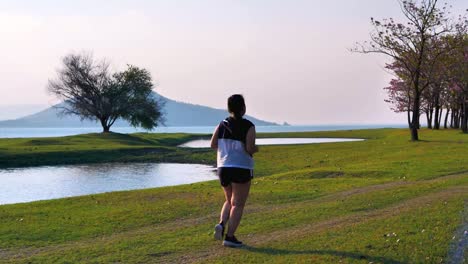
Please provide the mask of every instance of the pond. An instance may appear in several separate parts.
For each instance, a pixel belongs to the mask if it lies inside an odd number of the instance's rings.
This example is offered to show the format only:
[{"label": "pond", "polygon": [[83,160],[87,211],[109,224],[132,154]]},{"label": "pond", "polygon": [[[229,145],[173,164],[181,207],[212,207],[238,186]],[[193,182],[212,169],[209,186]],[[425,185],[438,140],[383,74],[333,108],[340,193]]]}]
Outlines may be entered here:
[{"label": "pond", "polygon": [[0,204],[7,204],[59,198],[118,191],[170,186],[206,181],[217,179],[215,168],[206,165],[194,164],[150,163],[111,163],[106,164],[76,165],[35,167],[31,168],[9,169],[0,170]]},{"label": "pond", "polygon": [[[342,142],[347,142],[362,141],[365,139],[360,139],[338,138],[256,138],[256,145],[279,145],[302,144],[326,143]],[[180,145],[180,147],[195,148],[210,148],[210,140],[204,139],[200,140],[196,140],[190,141],[184,144]]]}]

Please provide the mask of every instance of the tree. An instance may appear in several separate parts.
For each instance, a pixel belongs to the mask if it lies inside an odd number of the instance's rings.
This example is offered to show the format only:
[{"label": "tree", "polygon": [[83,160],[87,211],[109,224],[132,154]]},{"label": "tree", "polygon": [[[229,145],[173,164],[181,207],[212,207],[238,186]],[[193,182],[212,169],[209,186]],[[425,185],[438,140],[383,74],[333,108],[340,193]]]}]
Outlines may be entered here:
[{"label": "tree", "polygon": [[164,102],[155,99],[152,94],[153,85],[150,73],[146,70],[128,64],[126,71],[110,74],[109,65],[105,60],[95,61],[91,55],[83,54],[69,54],[63,58],[62,67],[58,72],[58,77],[48,82],[48,90],[59,98],[65,101],[60,107],[63,114],[72,114],[79,115],[82,120],[86,119],[99,121],[102,126],[104,132],[109,132],[112,125],[119,119],[127,120],[133,127],[142,127],[149,130],[154,128],[163,121],[162,109]]},{"label": "tree", "polygon": [[453,101],[454,109],[458,111],[452,111],[452,116],[454,127],[460,127],[464,133],[468,133],[468,23],[466,18],[461,18],[459,23],[457,25],[457,33],[454,35],[446,39],[452,47],[449,58],[448,75],[451,88],[452,98],[456,99]]},{"label": "tree", "polygon": [[397,78],[390,81],[390,86],[384,88],[388,94],[388,99],[385,99],[385,102],[392,104],[391,110],[397,113],[406,112],[407,116],[408,125],[411,126],[412,98],[412,90],[405,72],[405,68],[399,64],[399,63],[395,62],[391,64],[387,64],[385,68],[391,71]]},{"label": "tree", "polygon": [[418,132],[422,93],[429,86],[429,82],[424,81],[424,75],[430,76],[434,69],[434,63],[442,54],[433,54],[429,60],[428,50],[432,41],[438,37],[443,36],[451,31],[451,26],[447,17],[446,5],[441,10],[437,6],[437,0],[421,0],[419,4],[412,0],[399,0],[402,12],[407,20],[406,23],[397,23],[392,18],[383,20],[383,22],[371,18],[371,22],[374,27],[374,32],[371,33],[371,40],[362,44],[358,44],[352,51],[363,53],[377,53],[389,56],[394,62],[398,62],[404,68],[408,75],[412,92],[412,118],[410,127],[411,133],[411,139],[415,141],[419,140]]},{"label": "tree", "polygon": [[388,99],[385,99],[385,102],[392,104],[391,110],[397,113],[407,112],[408,125],[411,125],[411,115],[410,117],[411,109],[410,98],[407,92],[407,89],[403,81],[399,79],[392,79],[390,82],[390,86],[384,88],[388,94]]},{"label": "tree", "polygon": [[[428,128],[440,129],[440,125],[444,100],[445,91],[447,87],[448,77],[448,59],[451,48],[448,44],[447,37],[436,37],[428,43],[429,46],[427,54],[429,62],[430,61],[434,60],[433,65],[433,69],[430,75],[426,74],[422,74],[423,81],[429,85],[422,94],[423,103],[428,122],[427,121]],[[438,55],[438,58],[433,58]]]}]

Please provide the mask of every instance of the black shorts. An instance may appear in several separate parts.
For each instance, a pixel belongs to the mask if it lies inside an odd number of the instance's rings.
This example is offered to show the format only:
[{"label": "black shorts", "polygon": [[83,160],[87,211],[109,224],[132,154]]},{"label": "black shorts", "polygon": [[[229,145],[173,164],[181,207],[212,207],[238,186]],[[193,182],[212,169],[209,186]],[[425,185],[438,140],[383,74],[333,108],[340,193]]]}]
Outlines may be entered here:
[{"label": "black shorts", "polygon": [[217,172],[221,185],[224,187],[230,186],[232,182],[237,183],[246,183],[250,181],[253,177],[253,170],[241,168],[229,167],[219,167],[218,169],[217,167]]}]

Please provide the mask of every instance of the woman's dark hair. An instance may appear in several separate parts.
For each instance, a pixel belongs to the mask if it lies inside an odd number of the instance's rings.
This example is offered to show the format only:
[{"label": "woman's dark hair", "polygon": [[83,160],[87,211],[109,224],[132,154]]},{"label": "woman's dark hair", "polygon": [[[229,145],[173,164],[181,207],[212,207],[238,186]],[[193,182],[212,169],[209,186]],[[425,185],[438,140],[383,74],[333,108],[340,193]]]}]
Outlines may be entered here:
[{"label": "woman's dark hair", "polygon": [[233,114],[236,119],[240,119],[243,116],[245,108],[245,102],[243,96],[239,94],[234,94],[228,98],[228,111]]}]

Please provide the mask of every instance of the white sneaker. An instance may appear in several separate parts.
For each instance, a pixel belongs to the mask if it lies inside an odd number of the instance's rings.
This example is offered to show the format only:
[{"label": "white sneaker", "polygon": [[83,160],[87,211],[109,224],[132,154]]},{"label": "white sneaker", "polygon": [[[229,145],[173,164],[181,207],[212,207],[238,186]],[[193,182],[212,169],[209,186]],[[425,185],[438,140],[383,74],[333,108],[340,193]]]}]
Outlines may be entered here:
[{"label": "white sneaker", "polygon": [[223,238],[224,233],[224,229],[223,225],[219,224],[217,224],[214,229],[214,238],[217,240],[222,240]]}]

